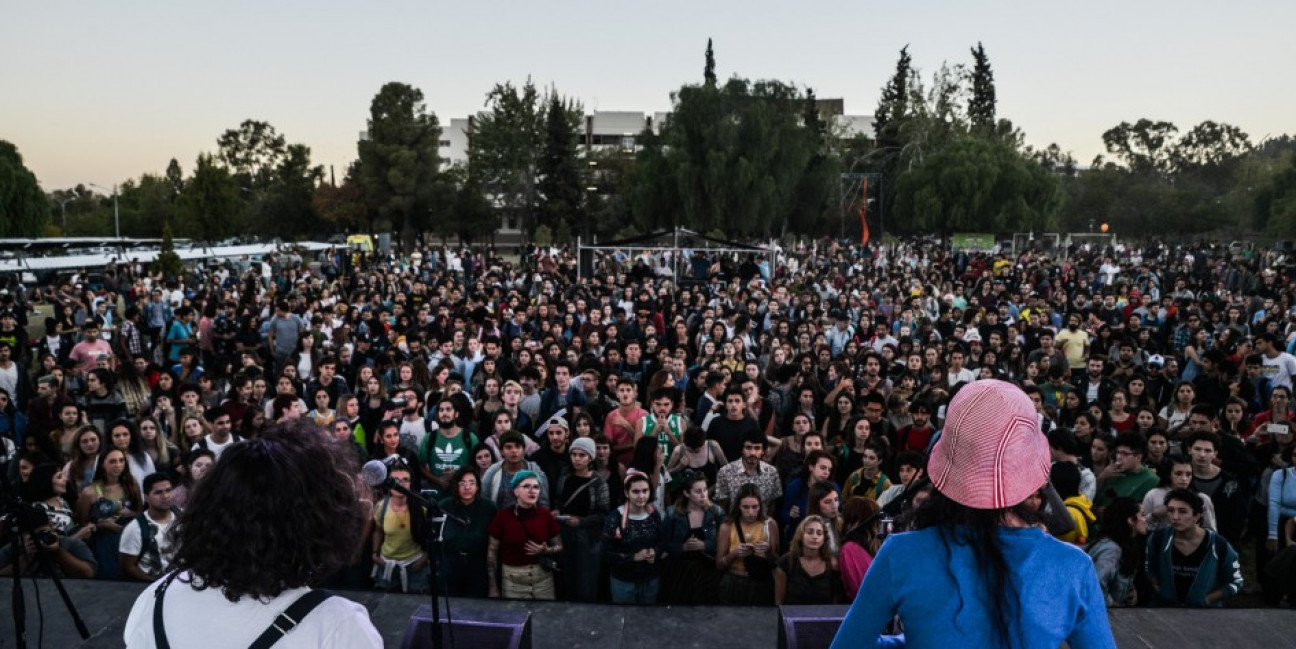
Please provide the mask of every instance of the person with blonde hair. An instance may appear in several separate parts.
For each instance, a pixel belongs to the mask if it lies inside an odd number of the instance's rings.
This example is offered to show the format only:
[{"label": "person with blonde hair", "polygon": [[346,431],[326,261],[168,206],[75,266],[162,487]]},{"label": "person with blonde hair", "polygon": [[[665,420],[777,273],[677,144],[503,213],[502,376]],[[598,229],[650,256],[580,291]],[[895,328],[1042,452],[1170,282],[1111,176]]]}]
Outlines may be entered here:
[{"label": "person with blonde hair", "polygon": [[790,545],[789,552],[779,559],[774,574],[774,597],[776,605],[818,605],[840,603],[844,598],[841,578],[838,569],[838,556],[832,545],[828,522],[818,515],[811,515],[804,518],[797,527]]}]

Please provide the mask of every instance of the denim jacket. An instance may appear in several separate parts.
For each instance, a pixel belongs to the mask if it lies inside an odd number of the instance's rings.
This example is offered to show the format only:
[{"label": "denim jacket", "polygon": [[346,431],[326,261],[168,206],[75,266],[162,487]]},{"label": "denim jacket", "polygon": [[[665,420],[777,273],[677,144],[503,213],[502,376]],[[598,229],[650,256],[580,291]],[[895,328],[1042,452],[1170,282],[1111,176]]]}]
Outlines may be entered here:
[{"label": "denim jacket", "polygon": [[[681,513],[674,507],[670,507],[664,525],[663,538],[665,547],[670,557],[684,556],[683,544],[688,538],[690,529],[688,513]],[[715,556],[718,530],[724,518],[724,512],[719,506],[712,504],[704,513],[702,526],[704,533],[705,547],[702,552],[711,557]]]}]

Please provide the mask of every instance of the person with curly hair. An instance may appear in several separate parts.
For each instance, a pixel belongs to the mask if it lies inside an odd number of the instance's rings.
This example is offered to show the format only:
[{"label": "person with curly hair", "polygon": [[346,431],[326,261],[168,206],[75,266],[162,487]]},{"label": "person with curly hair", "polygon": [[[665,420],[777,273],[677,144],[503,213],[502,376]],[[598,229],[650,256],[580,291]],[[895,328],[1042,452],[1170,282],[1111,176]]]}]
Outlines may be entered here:
[{"label": "person with curly hair", "polygon": [[259,438],[230,446],[190,499],[173,530],[172,573],[139,594],[125,625],[124,638],[127,647],[163,646],[156,628],[174,645],[249,646],[262,635],[280,641],[275,647],[382,647],[382,640],[361,604],[311,588],[348,563],[360,543],[364,515],[354,486],[358,468],[354,453],[300,419],[270,428]]}]

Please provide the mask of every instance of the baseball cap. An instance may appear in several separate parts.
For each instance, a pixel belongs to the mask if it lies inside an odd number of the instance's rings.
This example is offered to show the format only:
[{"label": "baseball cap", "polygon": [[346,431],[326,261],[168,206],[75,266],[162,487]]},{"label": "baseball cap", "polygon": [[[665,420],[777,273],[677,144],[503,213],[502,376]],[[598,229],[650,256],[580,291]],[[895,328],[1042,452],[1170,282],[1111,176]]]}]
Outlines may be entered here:
[{"label": "baseball cap", "polygon": [[1150,366],[1160,367],[1164,367],[1164,358],[1160,355],[1155,354],[1150,356],[1147,360],[1147,364]]}]

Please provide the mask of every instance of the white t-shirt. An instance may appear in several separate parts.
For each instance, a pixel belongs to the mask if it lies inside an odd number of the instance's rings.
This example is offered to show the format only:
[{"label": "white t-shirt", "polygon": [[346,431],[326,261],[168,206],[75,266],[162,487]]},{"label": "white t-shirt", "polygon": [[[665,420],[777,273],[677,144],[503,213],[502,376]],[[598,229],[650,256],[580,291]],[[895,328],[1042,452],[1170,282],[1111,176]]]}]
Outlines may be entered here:
[{"label": "white t-shirt", "polygon": [[[225,443],[217,443],[212,435],[205,436],[206,444],[206,448],[214,454],[216,460],[219,460],[220,456],[226,448],[235,443],[235,438],[232,433]],[[195,443],[190,450],[197,450],[202,447]]]},{"label": "white t-shirt", "polygon": [[401,439],[401,443],[409,447],[417,453],[421,447],[424,439],[427,435],[427,427],[425,418],[421,417],[412,421],[401,417],[401,425],[399,431]]},{"label": "white t-shirt", "polygon": [[[238,603],[230,603],[219,589],[211,588],[198,591],[182,581],[189,576],[185,572],[166,591],[163,610],[163,620],[169,644],[174,647],[248,647],[268,628],[278,615],[310,589],[304,588],[289,590],[265,604],[252,597],[242,597]],[[275,644],[275,649],[316,649],[320,647],[382,648],[383,642],[363,606],[342,597],[335,596],[326,600],[301,620],[299,625]],[[154,591],[162,582],[158,581],[142,592],[131,609],[123,635],[127,648],[154,648],[153,619],[155,602]]]},{"label": "white t-shirt", "polygon": [[1282,386],[1290,390],[1293,386],[1292,378],[1296,373],[1296,357],[1285,352],[1281,352],[1276,356],[1272,358],[1266,355],[1262,355],[1263,374],[1270,380],[1273,387]]},{"label": "white t-shirt", "polygon": [[149,557],[141,555],[143,542],[141,529],[138,520],[134,520],[122,529],[119,545],[119,553],[139,557],[140,561],[139,568],[149,574],[154,576],[163,574],[169,570],[171,551],[171,543],[166,533],[176,518],[173,513],[164,524],[160,524],[149,515],[149,520],[153,522],[156,529],[154,537],[157,543],[162,565],[158,566],[151,565]]},{"label": "white t-shirt", "polygon": [[11,401],[15,399],[17,395],[18,375],[18,364],[12,360],[8,369],[0,368],[0,388],[5,389],[10,396]]}]

